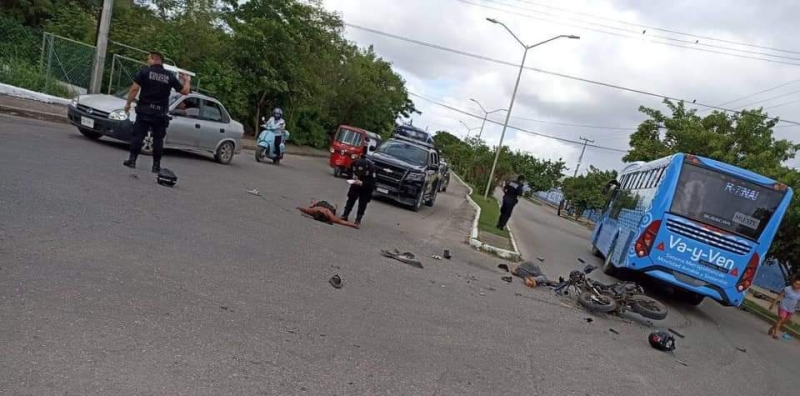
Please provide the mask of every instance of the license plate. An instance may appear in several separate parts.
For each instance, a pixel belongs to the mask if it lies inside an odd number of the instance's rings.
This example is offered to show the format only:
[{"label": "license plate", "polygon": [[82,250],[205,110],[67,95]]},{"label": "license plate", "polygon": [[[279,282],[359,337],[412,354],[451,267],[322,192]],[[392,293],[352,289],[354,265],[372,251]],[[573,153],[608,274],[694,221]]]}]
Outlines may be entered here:
[{"label": "license plate", "polygon": [[384,194],[388,194],[389,193],[388,189],[382,188],[376,188],[377,192]]},{"label": "license plate", "polygon": [[85,117],[81,117],[81,125],[90,128],[94,129],[94,120],[90,118]]}]

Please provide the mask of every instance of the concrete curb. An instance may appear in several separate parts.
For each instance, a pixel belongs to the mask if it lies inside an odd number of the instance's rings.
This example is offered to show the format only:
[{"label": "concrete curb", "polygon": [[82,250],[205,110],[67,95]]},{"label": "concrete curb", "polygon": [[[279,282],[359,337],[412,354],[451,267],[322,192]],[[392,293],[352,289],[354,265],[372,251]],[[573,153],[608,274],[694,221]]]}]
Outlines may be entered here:
[{"label": "concrete curb", "polygon": [[514,251],[511,251],[493,246],[483,242],[478,239],[479,233],[478,225],[481,212],[480,206],[470,197],[473,192],[472,188],[461,179],[458,175],[451,171],[451,174],[463,185],[467,188],[466,198],[476,211],[473,221],[472,230],[469,239],[469,245],[477,250],[488,252],[506,260],[513,261],[517,261],[521,260],[521,255],[517,247],[513,234],[510,231],[509,234]]},{"label": "concrete curb", "polygon": [[71,100],[26,89],[6,84],[0,83],[0,94],[21,99],[32,100],[44,103],[52,104],[67,105],[71,102]]},{"label": "concrete curb", "polygon": [[0,105],[0,113],[14,115],[29,118],[38,119],[38,120],[54,122],[68,124],[68,119],[66,114],[58,114],[23,108],[5,105]]}]

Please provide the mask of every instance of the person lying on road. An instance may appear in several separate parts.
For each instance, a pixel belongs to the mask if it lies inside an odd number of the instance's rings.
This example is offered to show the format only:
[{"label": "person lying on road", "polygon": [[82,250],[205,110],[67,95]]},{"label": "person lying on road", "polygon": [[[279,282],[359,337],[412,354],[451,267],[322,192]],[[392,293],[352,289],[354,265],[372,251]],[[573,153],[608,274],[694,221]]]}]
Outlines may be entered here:
[{"label": "person lying on road", "polygon": [[298,210],[307,215],[310,216],[316,220],[330,224],[338,224],[358,229],[360,225],[341,219],[335,215],[336,207],[325,201],[316,201],[312,200],[310,207],[297,207]]},{"label": "person lying on road", "polygon": [[511,270],[512,274],[524,279],[525,284],[530,287],[545,286],[555,286],[559,283],[550,280],[544,275],[539,266],[529,261],[526,261]]}]

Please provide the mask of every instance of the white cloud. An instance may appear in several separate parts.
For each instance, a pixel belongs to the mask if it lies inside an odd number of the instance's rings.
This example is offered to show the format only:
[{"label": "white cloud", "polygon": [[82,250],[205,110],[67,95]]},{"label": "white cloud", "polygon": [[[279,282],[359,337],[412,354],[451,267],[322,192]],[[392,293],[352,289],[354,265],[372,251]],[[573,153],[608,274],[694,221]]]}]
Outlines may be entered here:
[{"label": "white cloud", "polygon": [[[508,13],[474,6],[455,0],[324,0],[328,9],[341,13],[346,22],[422,41],[516,63],[522,59],[522,49],[503,28],[485,21],[486,16],[503,20],[525,43],[534,43],[561,34],[578,34],[581,40],[559,40],[531,49],[525,65],[711,104],[725,102],[796,78],[797,66],[782,65],[654,44],[655,35],[677,37],[651,29],[643,36],[618,30],[603,29],[632,37],[622,38],[593,31],[525,17],[553,17],[503,7],[502,4],[567,15],[557,11],[533,7],[527,2],[513,0],[467,1],[512,11]],[[798,7],[789,2],[773,3],[767,8],[745,0],[680,1],[625,1],[565,0],[552,5],[613,19],[689,32],[696,34],[781,48],[793,48],[797,29],[794,20]],[[523,75],[512,117],[512,124],[541,133],[577,141],[582,136],[595,140],[596,145],[625,149],[628,142],[626,131],[557,126],[518,119],[513,116],[563,123],[634,127],[645,117],[637,111],[640,105],[659,107],[662,99],[622,91],[526,70]],[[377,53],[394,64],[412,92],[440,100],[477,114],[480,109],[468,99],[476,98],[488,109],[507,108],[517,72],[515,68],[471,58],[348,28],[346,35],[361,45],[373,44]],[[505,140],[512,148],[528,151],[543,158],[555,159],[561,156],[573,170],[580,151],[580,146],[509,130]],[[478,128],[481,121],[445,109],[417,98],[412,98],[423,114],[414,118],[415,125],[448,130],[462,137],[466,131],[459,121]],[[620,168],[622,154],[588,147],[581,169],[591,164],[601,168]],[[789,119],[800,119],[800,103],[776,109],[775,113]],[[488,123],[482,136],[492,145],[498,142],[502,127]],[[798,85],[732,104],[740,105],[799,89]],[[640,28],[581,16],[585,20],[636,31]],[[791,137],[799,128],[778,128],[778,137]],[[767,106],[793,99],[796,95],[767,102]],[[502,122],[504,114],[500,113],[491,117]],[[800,54],[776,53],[799,58]],[[749,47],[738,47],[753,51],[764,51]],[[576,24],[564,18],[561,23]]]}]

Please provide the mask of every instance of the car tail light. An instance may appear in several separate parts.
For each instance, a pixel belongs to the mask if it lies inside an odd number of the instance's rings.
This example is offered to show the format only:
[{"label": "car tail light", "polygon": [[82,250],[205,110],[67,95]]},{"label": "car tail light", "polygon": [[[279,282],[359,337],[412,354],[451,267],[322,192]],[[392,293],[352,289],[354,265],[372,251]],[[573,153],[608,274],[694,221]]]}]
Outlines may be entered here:
[{"label": "car tail light", "polygon": [[760,257],[758,253],[754,253],[750,259],[745,270],[737,284],[737,291],[742,292],[749,289],[756,274],[757,269],[760,262]]},{"label": "car tail light", "polygon": [[638,257],[644,257],[649,255],[651,249],[656,238],[661,222],[660,220],[656,220],[651,222],[637,240],[635,244],[635,252]]},{"label": "car tail light", "polygon": [[330,153],[333,153],[331,154],[335,153],[335,150],[332,146],[330,149]]}]

